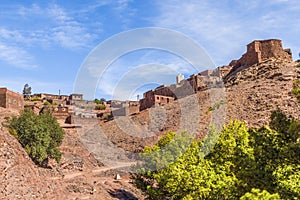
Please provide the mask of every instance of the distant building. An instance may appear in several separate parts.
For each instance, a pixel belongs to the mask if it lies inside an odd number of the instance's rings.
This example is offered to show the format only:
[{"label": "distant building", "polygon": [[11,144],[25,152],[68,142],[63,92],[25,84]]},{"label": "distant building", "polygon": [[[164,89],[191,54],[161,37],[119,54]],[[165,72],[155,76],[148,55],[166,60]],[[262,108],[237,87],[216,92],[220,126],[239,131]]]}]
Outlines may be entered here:
[{"label": "distant building", "polygon": [[182,81],[184,80],[184,75],[180,74],[176,76],[176,83],[178,84]]},{"label": "distant building", "polygon": [[69,100],[78,101],[82,101],[83,99],[83,94],[72,94],[69,96]]},{"label": "distant building", "polygon": [[5,108],[19,111],[24,109],[24,98],[22,94],[16,93],[12,91],[7,89],[8,88],[0,88],[0,107],[4,107]]},{"label": "distant building", "polygon": [[261,62],[270,58],[277,58],[286,59],[292,62],[292,55],[290,49],[283,49],[282,45],[282,41],[277,39],[270,39],[268,40],[256,40],[252,42],[247,45],[247,52],[244,54],[242,56],[239,60],[233,60],[229,65],[233,67],[232,71],[239,71],[244,69],[252,65],[261,63]]},{"label": "distant building", "polygon": [[108,101],[108,105],[110,105],[111,112],[114,117],[121,116],[127,116],[135,114],[139,112],[140,108],[139,102],[137,101],[126,101],[110,100],[112,101]]},{"label": "distant building", "polygon": [[[146,110],[144,109],[150,108],[157,105],[163,106],[174,101],[175,98],[173,96],[174,95],[172,92],[172,96],[166,96],[157,94],[155,90],[151,90],[144,93],[144,98],[139,101],[140,107],[139,109],[142,110]],[[169,95],[168,92],[167,95]],[[167,87],[162,87],[165,88]],[[166,91],[168,90],[163,90]]]},{"label": "distant building", "polygon": [[201,72],[200,71],[199,75],[204,76],[211,76],[213,74],[213,70],[206,70]]}]

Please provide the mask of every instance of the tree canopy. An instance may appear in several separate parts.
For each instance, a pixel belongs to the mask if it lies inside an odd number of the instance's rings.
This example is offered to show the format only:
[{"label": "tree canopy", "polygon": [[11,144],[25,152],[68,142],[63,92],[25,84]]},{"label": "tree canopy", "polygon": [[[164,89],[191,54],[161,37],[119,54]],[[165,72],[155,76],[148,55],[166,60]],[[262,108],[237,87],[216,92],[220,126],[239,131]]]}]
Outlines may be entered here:
[{"label": "tree canopy", "polygon": [[190,143],[190,137],[177,136],[183,134],[177,134],[173,132],[168,132],[153,147],[146,147],[141,157],[144,162],[141,164],[139,173],[133,175],[135,185],[142,190],[148,195],[148,199],[264,199],[300,199],[300,148],[299,137],[300,125],[299,121],[289,119],[279,111],[274,111],[271,118],[270,127],[266,126],[258,129],[249,129],[244,122],[236,121],[231,122],[218,133],[212,129],[212,135],[220,135],[213,149],[206,154],[203,150],[205,150],[206,141],[193,139]]},{"label": "tree canopy", "polygon": [[54,158],[58,163],[61,157],[61,153],[57,148],[62,142],[64,131],[59,125],[56,119],[52,115],[48,113],[44,113],[39,115],[34,114],[31,110],[24,110],[19,117],[13,117],[9,122],[9,127],[10,131],[18,140],[25,150],[35,163],[41,166],[46,166],[49,158]]},{"label": "tree canopy", "polygon": [[26,83],[24,86],[23,91],[23,95],[26,97],[31,95],[31,87]]}]

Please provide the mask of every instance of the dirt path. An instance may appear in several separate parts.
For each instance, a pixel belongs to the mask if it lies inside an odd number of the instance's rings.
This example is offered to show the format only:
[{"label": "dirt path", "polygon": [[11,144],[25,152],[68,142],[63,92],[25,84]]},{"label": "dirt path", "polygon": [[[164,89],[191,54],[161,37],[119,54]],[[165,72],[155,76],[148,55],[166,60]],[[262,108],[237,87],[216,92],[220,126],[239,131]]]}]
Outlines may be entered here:
[{"label": "dirt path", "polygon": [[75,178],[76,177],[84,175],[91,175],[93,176],[106,171],[117,169],[125,167],[129,167],[135,164],[138,164],[135,162],[121,162],[117,163],[114,163],[117,165],[113,166],[105,166],[86,171],[80,172],[75,172],[63,174],[64,175],[60,176],[51,177],[47,180],[57,180],[62,179],[66,180]]}]

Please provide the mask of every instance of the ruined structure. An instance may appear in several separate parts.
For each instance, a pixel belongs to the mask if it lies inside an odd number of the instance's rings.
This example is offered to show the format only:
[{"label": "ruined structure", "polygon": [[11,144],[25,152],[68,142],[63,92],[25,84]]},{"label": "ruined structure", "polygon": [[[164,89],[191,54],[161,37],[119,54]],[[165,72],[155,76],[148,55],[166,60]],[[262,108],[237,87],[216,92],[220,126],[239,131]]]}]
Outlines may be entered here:
[{"label": "ruined structure", "polygon": [[0,88],[0,107],[4,107],[5,108],[19,111],[24,109],[24,99],[22,94],[16,93],[12,91],[7,89],[8,88]]},{"label": "ruined structure", "polygon": [[239,70],[239,71],[252,65],[261,63],[261,62],[270,58],[276,58],[287,59],[288,61],[292,61],[292,55],[290,49],[283,49],[282,45],[282,41],[277,39],[270,39],[268,40],[256,40],[247,45],[247,52],[244,54],[242,56],[239,60],[233,60],[229,65],[233,67],[233,71]]},{"label": "ruined structure", "polygon": [[218,67],[213,71],[212,76],[216,76],[224,78],[224,77],[228,75],[232,68],[233,67],[229,65],[226,65]]},{"label": "ruined structure", "polygon": [[138,101],[124,101],[112,100],[107,102],[107,105],[110,105],[111,112],[114,117],[123,116],[127,116],[135,114],[139,112],[140,110],[140,105]]}]

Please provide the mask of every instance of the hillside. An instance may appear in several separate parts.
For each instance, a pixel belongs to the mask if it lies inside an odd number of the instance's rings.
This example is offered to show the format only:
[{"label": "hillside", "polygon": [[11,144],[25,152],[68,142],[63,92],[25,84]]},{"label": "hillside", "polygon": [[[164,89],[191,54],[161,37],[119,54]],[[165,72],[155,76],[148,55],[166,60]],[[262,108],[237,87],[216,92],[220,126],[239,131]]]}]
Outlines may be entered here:
[{"label": "hillside", "polygon": [[[299,120],[300,106],[292,93],[293,82],[300,78],[300,70],[296,67],[298,62],[291,62],[284,59],[271,58],[259,64],[255,64],[236,73],[229,74],[224,80],[225,92],[221,88],[198,91],[195,95],[187,97],[161,107],[151,108],[140,112],[139,114],[128,117],[124,117],[117,120],[124,122],[117,124],[114,120],[100,124],[103,131],[114,144],[129,151],[134,151],[139,150],[145,145],[151,145],[156,137],[169,130],[175,131],[182,130],[187,130],[195,133],[199,136],[206,134],[210,124],[227,123],[231,120],[236,119],[244,121],[251,127],[256,127],[268,125],[271,112],[279,108],[287,115]],[[224,99],[225,103],[212,112],[208,112],[210,107]],[[152,135],[152,139],[147,137],[147,135]],[[132,136],[134,132],[138,137]],[[135,126],[139,127],[139,131]]]},{"label": "hillside", "polygon": [[[113,168],[103,167],[103,164],[95,159],[82,144],[74,131],[67,132],[64,138],[63,143],[60,148],[64,154],[60,166],[53,165],[51,170],[37,167],[31,160],[18,142],[13,136],[9,134],[7,129],[1,126],[0,129],[0,181],[0,197],[3,199],[89,199],[118,199],[122,198],[129,199],[140,199],[144,196],[129,183],[129,177],[122,173],[122,180],[114,180],[114,174],[123,172],[115,171],[119,167]],[[0,124],[5,121],[3,118],[18,114],[1,108],[0,109]]]},{"label": "hillside", "polygon": [[[224,79],[224,87],[201,90],[195,94],[165,105],[146,109],[134,115],[123,117],[118,117],[110,121],[80,119],[76,120],[84,128],[66,129],[66,133],[60,149],[63,153],[62,162],[58,165],[51,161],[51,169],[37,168],[15,138],[9,134],[7,129],[0,125],[0,157],[1,178],[0,195],[6,199],[77,199],[144,199],[140,191],[134,188],[130,181],[129,175],[120,169],[132,165],[132,155],[143,150],[146,145],[151,145],[158,140],[163,133],[170,130],[179,132],[185,130],[199,137],[204,137],[211,123],[218,127],[234,119],[245,121],[249,127],[256,127],[268,125],[271,112],[279,107],[286,115],[300,120],[300,105],[292,94],[293,82],[300,79],[300,71],[296,62],[291,62],[290,59],[272,57],[261,62],[236,70],[231,71]],[[16,115],[17,113],[0,108],[0,124],[4,121],[5,117]],[[122,174],[122,180],[115,180],[114,176],[118,173]]]}]

